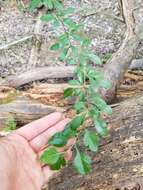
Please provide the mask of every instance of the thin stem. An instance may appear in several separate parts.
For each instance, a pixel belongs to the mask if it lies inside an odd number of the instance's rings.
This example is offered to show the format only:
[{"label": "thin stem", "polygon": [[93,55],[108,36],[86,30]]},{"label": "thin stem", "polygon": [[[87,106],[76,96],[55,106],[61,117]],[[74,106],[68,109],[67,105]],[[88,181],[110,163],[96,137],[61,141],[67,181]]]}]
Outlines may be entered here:
[{"label": "thin stem", "polygon": [[63,27],[64,31],[68,38],[70,46],[69,44],[69,47],[72,46],[72,43],[71,43],[69,35],[69,31],[67,30],[63,21],[60,17],[55,14],[56,19],[60,21],[60,22]]}]

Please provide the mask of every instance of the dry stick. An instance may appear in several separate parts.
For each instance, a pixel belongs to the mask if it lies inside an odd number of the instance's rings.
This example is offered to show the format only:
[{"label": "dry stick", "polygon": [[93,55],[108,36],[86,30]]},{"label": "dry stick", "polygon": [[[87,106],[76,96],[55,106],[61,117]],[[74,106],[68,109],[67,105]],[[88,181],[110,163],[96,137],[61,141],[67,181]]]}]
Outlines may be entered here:
[{"label": "dry stick", "polygon": [[43,11],[43,10],[39,12],[36,24],[35,25],[34,33],[33,44],[31,51],[31,52],[28,64],[28,69],[34,68],[36,65],[37,64],[40,52],[42,43],[42,39],[41,32],[43,27],[43,23],[40,19],[41,15],[42,17]]},{"label": "dry stick", "polygon": [[16,40],[7,44],[3,45],[0,46],[0,50],[5,50],[10,48],[10,47],[18,44],[26,41],[30,39],[32,39],[33,35],[29,35],[31,36],[27,36],[22,38],[18,40]]},{"label": "dry stick", "polygon": [[139,38],[137,34],[135,33],[135,29],[136,25],[135,20],[133,14],[133,0],[123,0],[122,3],[123,7],[123,11],[126,24],[127,25],[126,36],[123,42],[118,51],[114,54],[112,58],[105,66],[104,71],[104,75],[109,82],[111,83],[113,88],[112,89],[108,91],[104,89],[101,90],[101,93],[105,100],[109,102],[111,102],[115,96],[116,88],[119,82],[123,79],[124,73],[126,71],[130,64],[134,56],[139,43]]},{"label": "dry stick", "polygon": [[18,87],[25,84],[30,82],[32,81],[41,80],[47,78],[62,78],[73,77],[74,71],[74,67],[72,66],[61,66],[63,67],[58,66],[56,67],[48,67],[36,68],[32,70],[25,72],[19,75],[8,77],[7,79],[0,82],[0,85],[4,85],[14,87]]},{"label": "dry stick", "polygon": [[[119,17],[112,14],[110,14],[105,12],[102,14],[108,18],[111,18],[119,21],[124,23],[124,19]],[[90,17],[96,15],[102,15],[100,14],[104,11],[93,11],[93,12],[85,14],[82,15],[82,18],[85,19],[88,17]],[[90,9],[90,11],[91,11],[91,10]]]}]

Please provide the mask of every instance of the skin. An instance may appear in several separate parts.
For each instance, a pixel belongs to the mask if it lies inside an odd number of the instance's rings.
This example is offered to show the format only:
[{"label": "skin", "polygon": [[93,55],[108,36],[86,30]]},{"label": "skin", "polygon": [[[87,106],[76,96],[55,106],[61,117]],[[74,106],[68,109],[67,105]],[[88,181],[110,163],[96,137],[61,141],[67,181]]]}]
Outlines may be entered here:
[{"label": "skin", "polygon": [[[68,118],[64,118],[61,113],[56,112],[49,115],[39,120],[33,122],[17,130],[11,134],[5,137],[0,140],[0,189],[3,190],[41,190],[44,184],[49,181],[49,180],[55,173],[55,171],[51,171],[49,167],[39,162],[39,157],[47,146],[48,139],[57,132],[62,131],[70,120]],[[59,151],[65,151],[65,157],[67,161],[70,160],[72,155],[71,148],[74,142],[74,139],[70,139],[66,146],[66,147],[59,149]]]}]

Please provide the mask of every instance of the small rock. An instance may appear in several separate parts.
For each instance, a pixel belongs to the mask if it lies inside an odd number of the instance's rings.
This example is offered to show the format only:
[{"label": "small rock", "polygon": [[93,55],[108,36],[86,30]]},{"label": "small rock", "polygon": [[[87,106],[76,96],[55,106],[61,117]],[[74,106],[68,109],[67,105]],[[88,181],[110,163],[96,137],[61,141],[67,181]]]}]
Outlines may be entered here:
[{"label": "small rock", "polygon": [[143,59],[134,59],[131,63],[131,64],[129,68],[129,69],[134,70],[143,70]]}]

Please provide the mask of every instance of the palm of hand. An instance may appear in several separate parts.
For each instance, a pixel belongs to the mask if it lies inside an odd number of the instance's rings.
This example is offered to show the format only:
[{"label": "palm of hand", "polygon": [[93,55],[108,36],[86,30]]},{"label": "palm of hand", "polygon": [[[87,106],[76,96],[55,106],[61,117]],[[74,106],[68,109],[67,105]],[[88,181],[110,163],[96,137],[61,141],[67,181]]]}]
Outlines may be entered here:
[{"label": "palm of hand", "polygon": [[[4,156],[3,163],[4,169],[6,172],[10,171],[9,176],[9,180],[12,180],[11,183],[13,187],[8,187],[5,189],[24,190],[26,189],[31,190],[40,190],[43,186],[55,172],[51,171],[49,167],[41,164],[39,158],[44,149],[46,148],[48,140],[52,135],[59,131],[62,131],[67,123],[69,122],[69,119],[64,119],[61,113],[55,113],[36,121],[19,129],[14,133],[10,135],[3,139],[1,143],[1,147],[3,151],[2,153]],[[73,143],[73,140],[70,140],[66,148],[68,147],[66,158],[68,161],[71,157],[71,152],[70,147]],[[1,189],[4,189],[5,185],[3,182],[4,187]],[[58,151],[64,151],[63,150]]]}]

